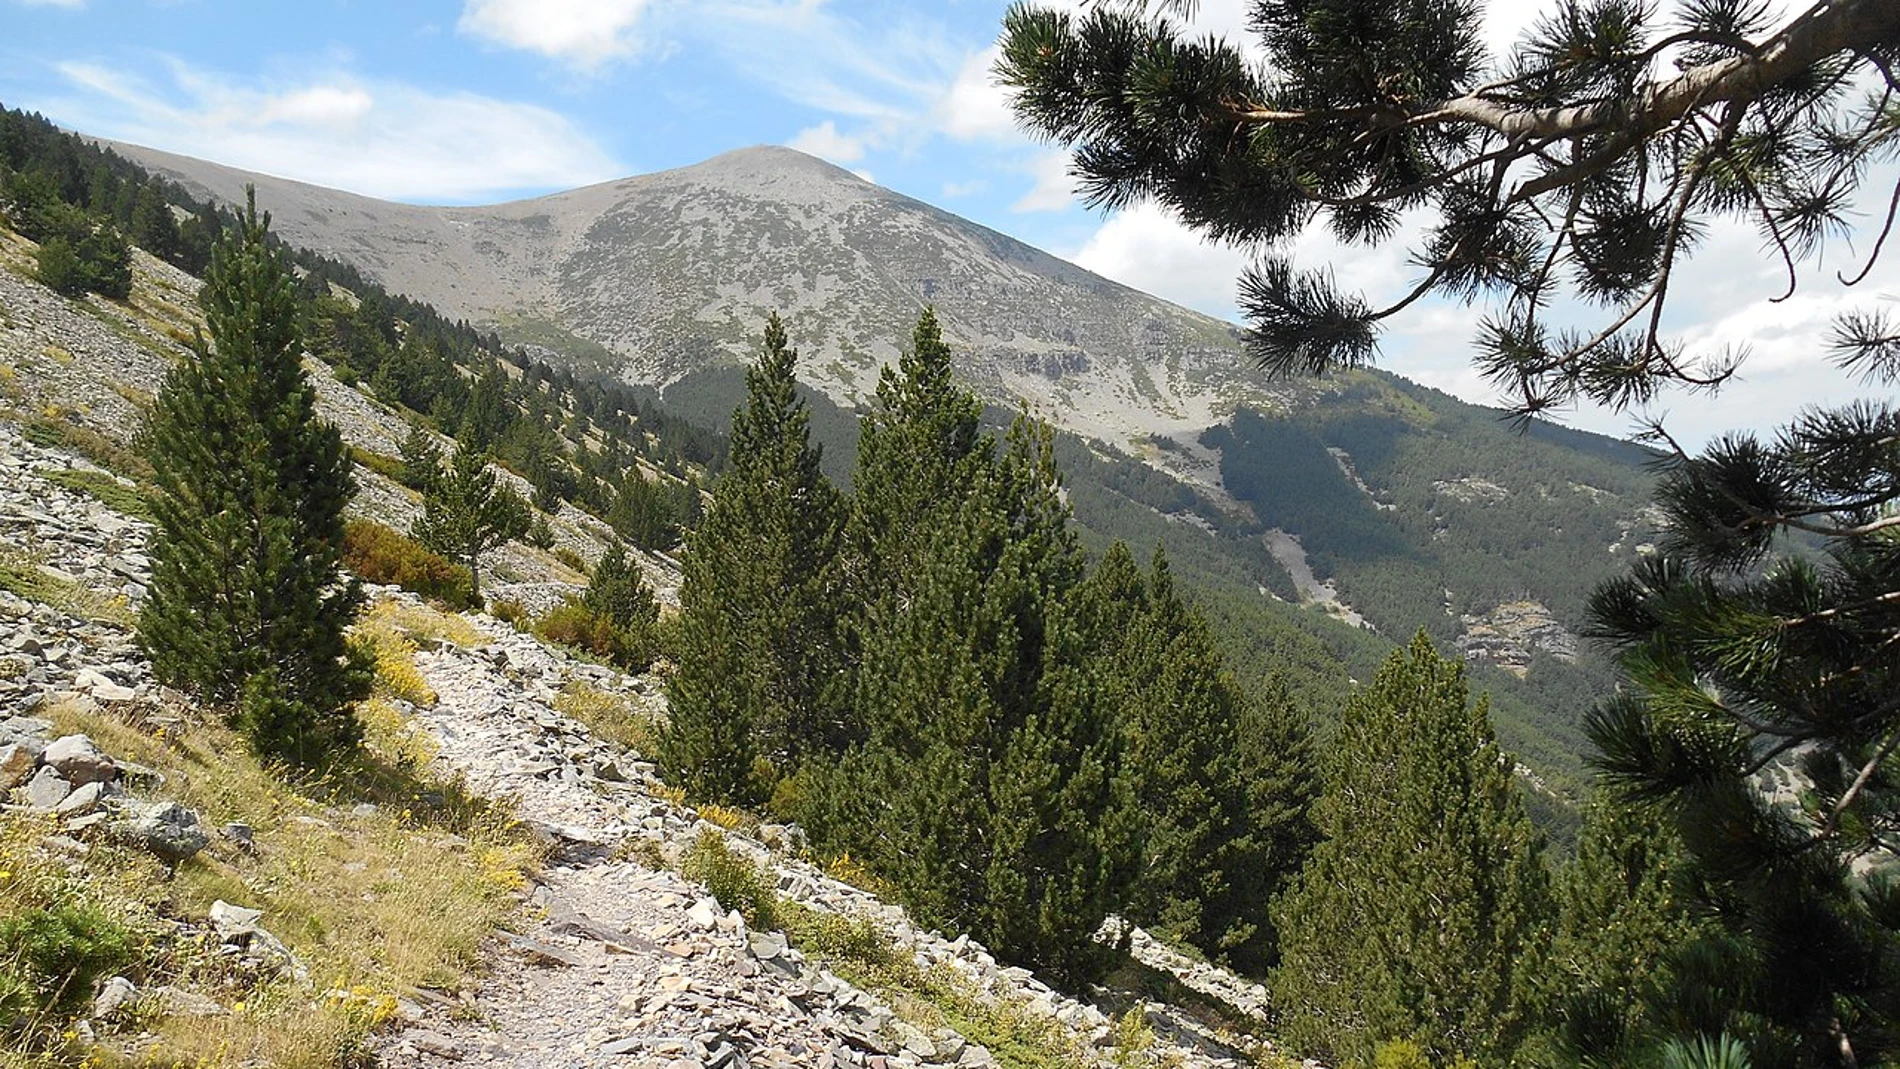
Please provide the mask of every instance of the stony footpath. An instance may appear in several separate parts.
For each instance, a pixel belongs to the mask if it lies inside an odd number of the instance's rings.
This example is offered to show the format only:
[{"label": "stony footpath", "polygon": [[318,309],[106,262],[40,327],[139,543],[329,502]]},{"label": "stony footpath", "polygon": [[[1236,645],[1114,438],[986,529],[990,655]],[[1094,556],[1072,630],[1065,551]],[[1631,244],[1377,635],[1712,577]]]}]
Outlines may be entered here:
[{"label": "stony footpath", "polygon": [[[718,828],[672,798],[642,755],[619,749],[555,709],[563,691],[581,687],[612,695],[656,719],[666,711],[658,682],[577,660],[484,614],[463,617],[478,639],[464,645],[417,633],[415,666],[436,700],[400,707],[434,741],[436,770],[491,798],[505,799],[548,842],[552,860],[525,901],[518,932],[497,936],[492,968],[467,1003],[418,995],[419,1019],[382,1043],[385,1065],[632,1066],[709,1069],[749,1066],[979,1067],[994,1063],[989,1051],[950,1030],[917,1028],[893,1007],[809,961],[778,932],[756,932],[674,869],[698,836],[721,833],[732,852],[762,868],[782,899],[822,913],[862,919],[921,969],[948,971],[975,999],[1051,1024],[1094,1064],[1242,1065],[1245,1037],[1223,1036],[1177,1009],[1106,993],[1115,1009],[1137,1006],[1156,1039],[1150,1050],[1117,1051],[1109,1011],[1051,990],[1026,971],[1000,965],[978,944],[921,930],[897,907],[831,877],[804,858],[798,829],[767,824],[746,833]],[[13,425],[0,420],[0,533],[12,562],[52,581],[56,605],[0,591],[0,762],[7,770],[7,803],[55,814],[64,825],[49,847],[83,855],[88,828],[108,824],[175,862],[216,836],[243,836],[243,829],[203,829],[190,811],[139,796],[148,783],[82,738],[53,739],[30,712],[65,700],[150,710],[174,698],[155,683],[127,625],[145,588],[147,526],[58,481],[58,472],[99,472],[81,459],[24,440]],[[1136,955],[1194,990],[1244,1011],[1259,1009],[1259,989],[1208,966],[1188,961],[1134,932]],[[272,958],[273,941],[240,906],[209,922],[236,953]],[[371,588],[371,597],[427,618],[421,601],[394,588]]]},{"label": "stony footpath", "polygon": [[[993,1064],[988,1052],[954,1032],[918,1030],[877,998],[810,964],[777,933],[748,932],[743,919],[667,868],[650,868],[629,856],[676,862],[700,835],[721,834],[732,851],[768,871],[781,898],[817,911],[868,920],[923,969],[951,969],[977,997],[1056,1024],[1099,1064],[1116,1064],[1119,1055],[1188,1067],[1245,1065],[1240,1052],[1195,1019],[1155,1003],[1144,1008],[1158,1045],[1141,1053],[1114,1050],[1109,1013],[1051,990],[1025,970],[1000,965],[978,944],[918,929],[899,908],[829,876],[801,857],[798,829],[766,824],[753,835],[718,827],[664,796],[651,763],[597,739],[553,707],[558,692],[578,680],[658,716],[665,708],[654,681],[576,661],[485,617],[471,617],[488,641],[472,648],[440,642],[418,654],[416,664],[438,701],[410,711],[440,743],[439,764],[483,794],[511,799],[557,850],[533,898],[546,919],[502,946],[495,972],[477,995],[477,1020],[449,1013],[395,1040],[390,1065],[411,1057],[430,1065],[469,1060],[524,1066],[650,1064],[678,1069],[802,1065],[893,1067]],[[1264,991],[1221,970],[1189,961],[1136,931],[1138,955],[1193,988],[1244,1010],[1260,1010]]]}]

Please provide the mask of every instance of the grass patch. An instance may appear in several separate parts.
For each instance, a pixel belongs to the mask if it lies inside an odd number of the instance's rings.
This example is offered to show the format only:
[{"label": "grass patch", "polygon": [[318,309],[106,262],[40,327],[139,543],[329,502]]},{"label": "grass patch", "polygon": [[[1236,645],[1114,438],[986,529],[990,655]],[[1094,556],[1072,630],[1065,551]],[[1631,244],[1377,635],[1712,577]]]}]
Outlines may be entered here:
[{"label": "grass patch", "polygon": [[825,967],[848,982],[879,997],[905,1021],[925,1031],[948,1027],[988,1050],[1002,1069],[1080,1069],[1093,1061],[1076,1036],[1052,1020],[1032,1016],[1023,1005],[1011,1001],[983,999],[967,978],[949,966],[922,967],[865,919],[840,916],[782,900],[777,905],[777,919],[791,943],[810,960]]},{"label": "grass patch", "polygon": [[40,413],[28,416],[22,426],[22,434],[28,441],[46,448],[62,449],[79,454],[100,467],[137,482],[149,482],[154,473],[151,465],[140,453],[92,429],[63,418]]},{"label": "grass patch", "polygon": [[352,630],[351,642],[368,649],[374,658],[375,691],[378,696],[397,699],[419,706],[432,706],[437,700],[437,695],[421,675],[414,662],[417,646],[407,635],[394,628],[365,621]]},{"label": "grass patch", "polygon": [[399,458],[377,452],[352,444],[348,449],[353,460],[363,467],[401,485],[404,468],[403,462]]},{"label": "grass patch", "polygon": [[443,641],[467,648],[485,645],[490,641],[486,634],[463,616],[426,606],[419,606],[393,600],[381,600],[374,604],[365,615],[365,620],[372,625],[391,628],[416,638],[433,642]]},{"label": "grass patch", "polygon": [[43,569],[34,558],[21,551],[0,547],[0,587],[28,600],[40,602],[67,614],[127,628],[133,627],[134,615],[125,597],[100,593],[80,582],[55,575]]},{"label": "grass patch", "polygon": [[149,502],[138,488],[126,485],[109,472],[94,469],[62,468],[40,468],[34,473],[41,479],[62,487],[89,495],[114,511],[126,516],[151,522],[152,514]]},{"label": "grass patch", "polygon": [[636,708],[629,698],[599,688],[583,680],[576,679],[569,682],[556,697],[553,704],[557,711],[583,724],[595,735],[642,756],[651,756],[655,751],[660,725],[655,718]]},{"label": "grass patch", "polygon": [[682,875],[703,884],[723,908],[739,911],[753,929],[764,929],[778,927],[779,903],[770,878],[750,861],[732,852],[726,844],[723,833],[708,831],[700,834],[682,857],[680,870]]},{"label": "grass patch", "polygon": [[[392,1018],[397,998],[419,987],[454,988],[477,964],[483,939],[509,915],[538,857],[509,815],[465,793],[458,783],[420,777],[413,768],[413,734],[392,710],[367,711],[368,747],[318,780],[292,784],[251,756],[235,733],[217,724],[154,726],[67,706],[50,711],[60,732],[84,732],[115,756],[159,769],[166,777],[162,792],[197,810],[208,827],[241,820],[254,830],[254,854],[221,840],[168,875],[148,858],[95,856],[77,875],[33,852],[39,828],[20,830],[21,814],[0,814],[0,871],[48,865],[62,892],[118,909],[121,922],[143,931],[164,932],[167,917],[202,919],[216,898],[265,911],[262,925],[283,940],[308,970],[311,982],[235,975],[204,945],[170,936],[165,951],[126,964],[127,973],[142,989],[168,983],[214,999],[228,1011],[217,1017],[172,1017],[146,1010],[127,1031],[150,1031],[157,1039],[134,1050],[118,1036],[102,1036],[99,1048],[80,1052],[72,1039],[40,1060],[0,1057],[0,1067],[79,1063],[82,1054],[98,1065],[151,1066],[268,1064],[296,1069],[332,1069],[363,1064],[367,1034]],[[16,898],[0,893],[0,918]]]}]

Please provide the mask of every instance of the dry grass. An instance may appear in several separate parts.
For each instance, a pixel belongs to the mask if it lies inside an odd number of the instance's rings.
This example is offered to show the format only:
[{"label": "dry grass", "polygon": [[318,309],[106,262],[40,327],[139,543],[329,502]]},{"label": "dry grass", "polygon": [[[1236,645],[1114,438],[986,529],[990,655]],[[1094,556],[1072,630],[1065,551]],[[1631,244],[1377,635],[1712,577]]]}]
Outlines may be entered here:
[{"label": "dry grass", "polygon": [[98,592],[80,582],[49,573],[29,553],[0,546],[0,587],[29,600],[43,603],[70,615],[128,628],[133,625],[134,615],[125,597]]},{"label": "dry grass", "polygon": [[466,618],[458,614],[441,611],[425,605],[417,605],[386,599],[374,603],[364,615],[364,622],[373,626],[383,626],[405,633],[413,638],[449,642],[462,647],[477,647],[490,642],[489,637]]},{"label": "dry grass", "polygon": [[626,697],[600,689],[582,680],[573,680],[555,697],[554,706],[557,711],[583,724],[594,734],[643,757],[654,754],[660,725],[654,717],[639,709]]},{"label": "dry grass", "polygon": [[[254,856],[221,839],[169,876],[148,860],[132,857],[85,869],[83,893],[125,906],[155,931],[158,917],[203,918],[216,898],[265,911],[262,925],[283,940],[309,971],[310,983],[235,975],[194,945],[177,945],[147,965],[140,986],[172,982],[213,998],[228,1011],[216,1017],[146,1017],[138,1026],[156,1033],[157,1043],[134,1056],[107,1038],[86,1054],[102,1066],[276,1066],[323,1069],[360,1064],[365,1036],[394,1012],[396,998],[417,987],[455,987],[476,963],[481,942],[509,914],[537,857],[509,816],[469,797],[455,784],[416,776],[414,733],[388,705],[367,709],[367,752],[324,780],[293,785],[249,755],[234,734],[220,726],[153,727],[70,706],[51,711],[59,730],[89,733],[108,753],[158,769],[167,777],[161,792],[197,810],[211,828],[239,820],[255,830]],[[0,870],[41,863],[30,849],[7,848],[0,838]],[[24,1055],[0,1065],[75,1064],[73,1057],[27,1062]],[[0,829],[27,818],[0,815]]]},{"label": "dry grass", "polygon": [[377,690],[380,695],[403,700],[422,707],[434,704],[438,697],[417,669],[414,659],[419,642],[449,642],[465,646],[479,645],[487,640],[483,633],[463,617],[424,606],[416,606],[392,600],[382,600],[373,605],[361,618],[352,633],[355,640],[369,647],[375,653]]}]

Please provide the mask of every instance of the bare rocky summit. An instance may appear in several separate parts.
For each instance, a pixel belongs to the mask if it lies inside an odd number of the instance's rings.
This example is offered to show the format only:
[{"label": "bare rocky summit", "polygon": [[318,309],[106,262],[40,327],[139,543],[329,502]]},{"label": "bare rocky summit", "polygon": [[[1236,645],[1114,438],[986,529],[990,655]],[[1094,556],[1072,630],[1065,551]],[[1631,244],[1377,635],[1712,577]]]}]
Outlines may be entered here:
[{"label": "bare rocky summit", "polygon": [[1233,327],[1102,278],[995,231],[865,181],[842,169],[788,148],[758,147],[730,152],[694,166],[615,181],[535,199],[481,207],[434,207],[388,203],[131,145],[108,143],[114,150],[200,195],[232,203],[250,182],[285,239],[356,266],[390,290],[430,302],[446,315],[493,328],[509,341],[539,344],[570,357],[605,362],[627,380],[663,387],[698,369],[747,358],[767,312],[779,311],[803,357],[802,376],[846,405],[869,394],[881,365],[895,358],[921,308],[934,304],[964,372],[990,400],[1011,406],[1020,398],[1063,428],[1118,444],[1155,433],[1188,441],[1241,400],[1268,401],[1278,394],[1245,368]]}]

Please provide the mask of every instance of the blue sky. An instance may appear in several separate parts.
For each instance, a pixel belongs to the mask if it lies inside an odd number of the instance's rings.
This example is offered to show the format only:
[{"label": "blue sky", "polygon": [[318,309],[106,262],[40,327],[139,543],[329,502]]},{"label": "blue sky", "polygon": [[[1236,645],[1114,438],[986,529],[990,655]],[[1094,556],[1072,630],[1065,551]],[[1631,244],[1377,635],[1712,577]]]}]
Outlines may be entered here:
[{"label": "blue sky", "polygon": [[[1231,317],[1240,251],[1206,246],[1156,209],[1141,206],[1111,218],[1086,210],[1071,197],[1062,154],[1019,134],[987,73],[1006,0],[437,0],[348,0],[0,0],[0,103],[39,111],[72,128],[373,196],[427,203],[479,203],[523,197],[691,163],[748,144],[788,144],[824,157],[891,188],[991,226],[1119,280],[1214,315]],[[1675,286],[1675,326],[1692,343],[1747,342],[1753,350],[1746,377],[1718,398],[1667,398],[1660,410],[1692,442],[1724,427],[1770,427],[1809,401],[1837,401],[1863,391],[1819,360],[1817,342],[1835,310],[1900,296],[1893,256],[1859,289],[1843,292],[1830,274],[1853,258],[1845,246],[1814,272],[1795,301],[1768,305],[1781,280],[1750,231],[1719,229]],[[1414,308],[1387,339],[1385,366],[1479,402],[1497,402],[1466,361],[1471,310],[1429,303]],[[1316,233],[1296,243],[1298,255],[1379,297],[1404,291],[1406,245],[1345,251]],[[1535,16],[1538,0],[1493,0],[1485,34],[1501,48]],[[1212,33],[1241,34],[1241,0],[1203,0],[1197,22]],[[1619,434],[1631,428],[1628,415],[1572,412],[1570,423]]]}]

